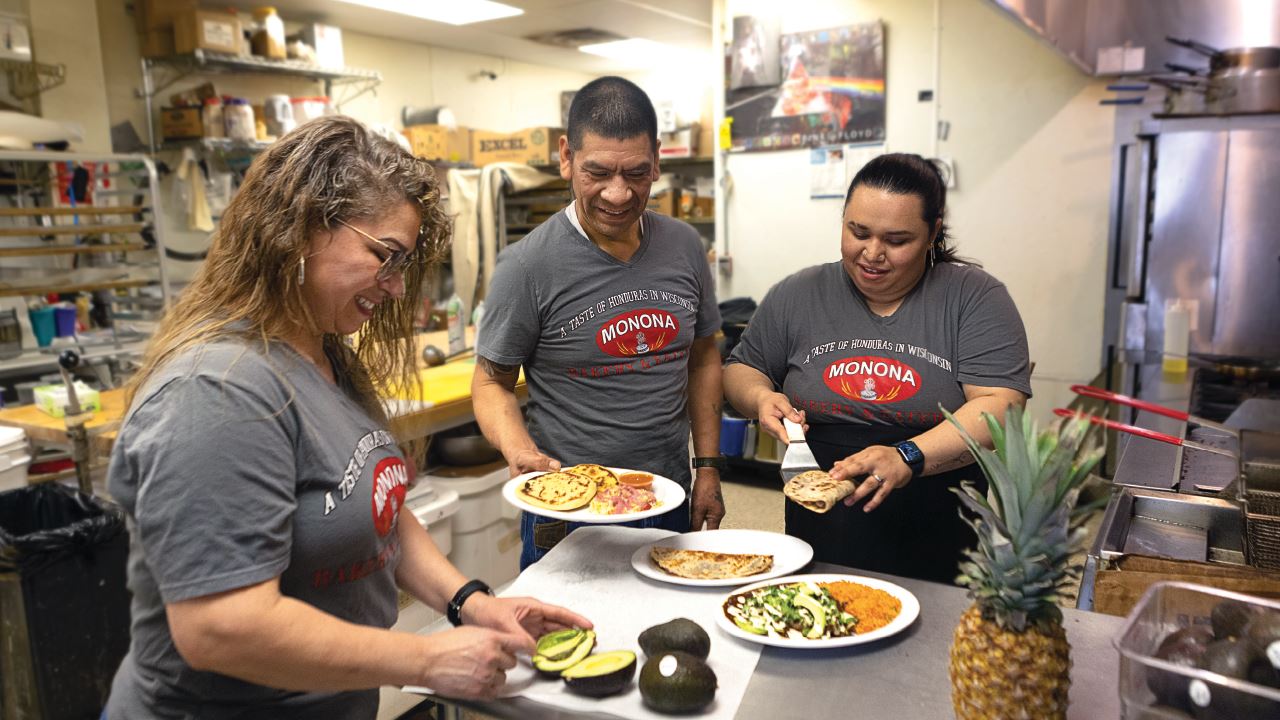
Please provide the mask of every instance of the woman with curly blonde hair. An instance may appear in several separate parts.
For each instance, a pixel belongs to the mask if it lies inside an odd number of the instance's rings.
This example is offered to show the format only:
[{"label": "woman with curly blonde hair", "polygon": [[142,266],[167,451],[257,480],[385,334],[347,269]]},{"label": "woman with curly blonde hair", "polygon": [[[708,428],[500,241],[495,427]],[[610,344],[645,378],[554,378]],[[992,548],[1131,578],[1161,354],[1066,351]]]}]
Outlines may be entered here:
[{"label": "woman with curly blonde hair", "polygon": [[[411,470],[389,428],[380,397],[414,389],[417,377],[411,323],[425,273],[447,242],[449,228],[431,167],[347,117],[327,117],[302,125],[258,157],[224,215],[205,263],[165,318],[129,388],[129,407],[111,458],[108,487],[128,513],[131,536],[132,645],[115,678],[106,714],[109,718],[375,717],[378,685],[425,685],[452,697],[493,697],[519,652],[532,653],[535,635],[590,622],[565,609],[526,598],[495,598],[448,563],[412,513],[400,513]],[[448,615],[458,628],[428,637],[387,631],[397,617],[397,587]],[[358,332],[358,348],[346,341]]]}]

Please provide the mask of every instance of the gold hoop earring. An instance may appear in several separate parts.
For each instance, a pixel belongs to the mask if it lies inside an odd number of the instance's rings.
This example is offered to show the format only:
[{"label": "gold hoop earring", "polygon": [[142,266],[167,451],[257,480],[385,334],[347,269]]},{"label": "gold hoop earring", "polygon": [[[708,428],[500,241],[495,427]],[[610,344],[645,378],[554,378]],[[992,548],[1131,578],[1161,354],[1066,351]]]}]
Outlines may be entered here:
[{"label": "gold hoop earring", "polygon": [[300,286],[304,285],[305,279],[305,263],[306,259],[304,255],[304,257],[300,258],[298,268],[298,285]]}]

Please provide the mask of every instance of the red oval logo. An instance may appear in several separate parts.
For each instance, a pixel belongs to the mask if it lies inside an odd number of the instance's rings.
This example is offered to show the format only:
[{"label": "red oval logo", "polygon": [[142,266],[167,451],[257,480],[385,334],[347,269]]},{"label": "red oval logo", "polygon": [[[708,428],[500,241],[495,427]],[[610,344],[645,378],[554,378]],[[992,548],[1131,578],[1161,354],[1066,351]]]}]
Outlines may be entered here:
[{"label": "red oval logo", "polygon": [[381,538],[387,536],[396,525],[399,511],[404,503],[408,478],[407,468],[399,457],[388,457],[379,462],[374,470],[373,476],[372,511],[375,530]]},{"label": "red oval logo", "polygon": [[660,351],[674,341],[680,330],[679,321],[672,313],[658,309],[638,309],[617,316],[609,320],[598,330],[596,339],[599,349],[612,356],[622,358],[644,355]]},{"label": "red oval logo", "polygon": [[881,357],[862,356],[842,359],[829,364],[824,371],[823,379],[828,388],[839,395],[848,399],[875,404],[893,403],[908,399],[919,391],[921,380],[919,374],[910,366],[898,361]]}]

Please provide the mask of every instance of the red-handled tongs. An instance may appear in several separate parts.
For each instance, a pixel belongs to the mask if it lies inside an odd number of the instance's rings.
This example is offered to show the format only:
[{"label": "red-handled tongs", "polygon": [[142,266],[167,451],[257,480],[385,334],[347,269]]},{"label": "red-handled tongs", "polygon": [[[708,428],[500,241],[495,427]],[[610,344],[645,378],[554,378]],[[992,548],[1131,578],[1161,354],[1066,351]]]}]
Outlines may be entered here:
[{"label": "red-handled tongs", "polygon": [[1172,435],[1115,421],[1092,415],[1080,413],[1064,408],[1056,408],[1054,414],[1064,417],[1080,417],[1100,426],[1145,438],[1188,448],[1226,456],[1238,460],[1237,454],[1232,451],[1177,437]]},{"label": "red-handled tongs", "polygon": [[1237,429],[1194,415],[1164,406],[1088,385],[1077,384],[1071,386],[1071,390],[1082,397],[1087,397],[1134,408],[1177,420],[1192,422],[1203,427],[1208,427],[1238,437],[1239,433]]}]

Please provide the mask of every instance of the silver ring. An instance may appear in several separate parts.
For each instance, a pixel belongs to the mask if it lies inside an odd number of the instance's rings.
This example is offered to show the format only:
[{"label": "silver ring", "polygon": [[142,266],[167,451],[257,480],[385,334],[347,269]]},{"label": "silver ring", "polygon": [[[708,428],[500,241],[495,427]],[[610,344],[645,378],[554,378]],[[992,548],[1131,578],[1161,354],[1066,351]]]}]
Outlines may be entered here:
[{"label": "silver ring", "polygon": [[872,477],[876,480],[876,484],[877,488],[884,484],[884,479],[877,474],[873,473]]}]

